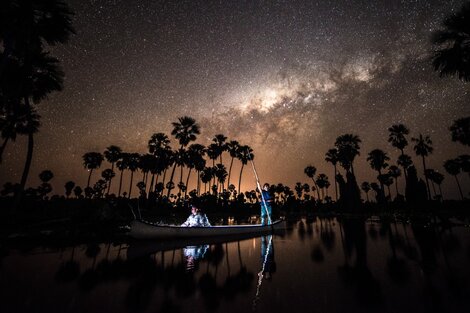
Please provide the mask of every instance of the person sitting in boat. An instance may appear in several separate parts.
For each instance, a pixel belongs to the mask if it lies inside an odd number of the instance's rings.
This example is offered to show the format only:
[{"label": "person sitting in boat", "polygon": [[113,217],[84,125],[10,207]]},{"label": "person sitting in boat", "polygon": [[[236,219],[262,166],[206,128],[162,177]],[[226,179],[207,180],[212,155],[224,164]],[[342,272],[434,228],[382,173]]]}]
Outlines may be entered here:
[{"label": "person sitting in boat", "polygon": [[270,185],[266,182],[263,186],[262,194],[261,209],[261,224],[263,225],[267,225],[271,220],[272,210],[272,206],[273,198],[269,190]]},{"label": "person sitting in boat", "polygon": [[191,208],[191,214],[187,219],[181,226],[194,227],[210,227],[211,225],[206,215],[205,215],[194,203]]}]

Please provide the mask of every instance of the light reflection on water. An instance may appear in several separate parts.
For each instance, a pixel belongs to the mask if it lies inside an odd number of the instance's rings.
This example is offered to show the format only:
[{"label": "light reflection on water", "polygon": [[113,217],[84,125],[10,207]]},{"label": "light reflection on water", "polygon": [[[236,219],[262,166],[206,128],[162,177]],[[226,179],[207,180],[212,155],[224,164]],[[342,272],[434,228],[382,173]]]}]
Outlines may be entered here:
[{"label": "light reflection on water", "polygon": [[[0,266],[0,312],[143,312],[313,312],[444,312],[467,312],[470,302],[469,269],[470,253],[470,230],[464,227],[445,228],[441,225],[435,227],[424,221],[410,224],[394,221],[355,219],[304,219],[293,221],[285,234],[227,242],[173,247],[168,243],[158,245],[146,243],[116,244],[94,244],[63,248],[39,248],[3,251]],[[152,246],[158,249],[165,246],[164,251],[152,250]]]}]

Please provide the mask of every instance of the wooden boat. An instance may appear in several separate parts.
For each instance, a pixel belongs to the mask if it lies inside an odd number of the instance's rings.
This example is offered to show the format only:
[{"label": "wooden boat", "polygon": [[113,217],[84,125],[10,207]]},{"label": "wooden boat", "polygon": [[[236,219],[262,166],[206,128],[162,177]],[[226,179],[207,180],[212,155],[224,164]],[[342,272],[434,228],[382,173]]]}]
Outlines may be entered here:
[{"label": "wooden boat", "polygon": [[254,224],[240,225],[228,225],[205,227],[188,227],[180,226],[160,225],[141,220],[135,220],[131,222],[129,236],[136,239],[149,239],[186,238],[221,237],[225,236],[250,235],[267,234],[277,230],[283,230],[286,226],[286,222],[283,220],[278,220],[269,225]]}]

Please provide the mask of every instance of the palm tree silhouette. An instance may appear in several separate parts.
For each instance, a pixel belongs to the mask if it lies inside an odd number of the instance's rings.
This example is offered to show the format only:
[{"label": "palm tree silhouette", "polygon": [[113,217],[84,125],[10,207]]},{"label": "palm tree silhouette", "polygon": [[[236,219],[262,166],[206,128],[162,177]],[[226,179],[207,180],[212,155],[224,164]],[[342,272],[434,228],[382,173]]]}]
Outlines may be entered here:
[{"label": "palm tree silhouette", "polygon": [[204,146],[200,144],[192,144],[188,147],[186,162],[186,164],[189,170],[188,173],[187,177],[186,182],[185,198],[187,194],[189,181],[192,169],[194,169],[198,166],[199,169],[204,168],[205,164],[205,159],[204,161],[203,157],[205,153],[205,146]]},{"label": "palm tree silhouette", "polygon": [[[113,145],[109,146],[108,146],[104,152],[104,156],[108,162],[112,164],[111,171],[115,172],[114,171],[114,168],[115,164],[121,157],[122,151],[120,147]],[[108,183],[107,195],[108,194],[109,194],[111,186],[112,178],[115,176],[111,177]]]},{"label": "palm tree silhouette", "polygon": [[310,178],[311,178],[317,192],[318,200],[321,200],[318,186],[314,178],[317,170],[315,166],[309,165],[304,170],[304,174],[305,174]]},{"label": "palm tree silhouette", "polygon": [[444,179],[444,175],[437,171],[434,171],[432,178],[433,182],[437,184],[438,185],[441,201],[443,200],[443,195],[441,187],[441,185]]},{"label": "palm tree silhouette", "polygon": [[128,168],[129,154],[130,153],[121,153],[121,157],[117,162],[116,164],[121,173],[120,175],[120,179],[118,193],[118,197],[120,197],[121,193],[122,186],[122,182],[124,170]]},{"label": "palm tree silhouette", "polygon": [[435,70],[439,72],[440,76],[452,76],[456,75],[460,80],[470,81],[470,48],[468,43],[470,42],[470,32],[468,26],[470,23],[470,3],[467,3],[462,6],[461,10],[451,15],[445,19],[443,23],[444,29],[439,30],[434,32],[432,38],[432,42],[436,47],[433,58],[433,65]]},{"label": "palm tree silhouette", "polygon": [[444,167],[448,174],[452,175],[455,178],[459,191],[462,201],[464,199],[461,187],[457,176],[461,171],[460,162],[459,163],[458,159],[451,159],[444,162]]},{"label": "palm tree silhouette", "polygon": [[67,198],[69,198],[75,186],[75,182],[71,181],[67,181],[64,186],[66,191],[65,192]]},{"label": "palm tree silhouette", "polygon": [[[180,150],[184,150],[184,149],[191,141],[195,141],[197,137],[196,135],[200,134],[200,127],[193,118],[186,116],[178,118],[178,122],[173,122],[172,124],[174,128],[171,133],[179,142],[180,146]],[[170,183],[173,183],[173,179],[176,167],[185,163],[179,162],[175,162],[170,179]],[[169,197],[171,191],[169,188],[168,192],[167,197]],[[181,162],[181,153],[178,158]]]},{"label": "palm tree silhouette", "polygon": [[38,129],[40,125],[39,121],[40,117],[35,111],[31,112],[32,108],[28,108],[24,105],[13,105],[3,113],[0,117],[0,123],[1,137],[5,140],[0,148],[0,164],[2,161],[2,156],[6,146],[9,140],[15,141],[18,135],[27,135],[31,128],[31,123],[35,124],[34,128]]},{"label": "palm tree silhouette", "polygon": [[101,164],[104,159],[103,155],[101,153],[97,152],[88,152],[83,155],[83,164],[85,168],[86,169],[90,170],[87,182],[87,188],[89,188],[90,184],[91,177],[94,169],[98,169],[101,165]]},{"label": "palm tree silhouette", "polygon": [[357,135],[349,134],[345,134],[340,136],[336,138],[335,146],[338,151],[338,160],[343,168],[348,172],[352,173],[354,176],[354,170],[353,163],[356,156],[360,155],[359,151],[360,149],[360,145],[361,141]]},{"label": "palm tree silhouette", "polygon": [[24,168],[20,184],[20,191],[17,198],[15,207],[18,206],[28,177],[31,164],[34,146],[34,134],[38,132],[39,125],[38,116],[32,105],[40,103],[43,100],[52,92],[62,90],[64,74],[58,65],[58,60],[50,56],[46,53],[40,53],[30,54],[26,60],[22,63],[10,64],[14,69],[9,67],[7,71],[9,81],[15,86],[16,99],[19,104],[21,99],[26,111],[26,119],[28,126],[28,149]]},{"label": "palm tree silhouette", "polygon": [[54,46],[60,43],[66,43],[71,35],[75,33],[72,24],[72,19],[73,13],[66,3],[57,0],[45,1],[6,1],[1,4],[0,27],[0,40],[3,44],[4,51],[1,56],[0,73],[1,77],[8,58],[13,55],[22,57],[33,49],[39,49],[43,47],[44,43]]},{"label": "palm tree silhouette", "polygon": [[[408,173],[407,172],[409,167],[413,164],[412,160],[410,156],[406,154],[405,154],[398,156],[397,163],[398,165],[403,167],[405,173]],[[407,174],[406,175],[405,177],[407,178]]]},{"label": "palm tree silhouette", "polygon": [[464,154],[465,155],[460,155],[457,159],[460,165],[461,170],[466,173],[470,175],[470,155]]},{"label": "palm tree silhouette", "polygon": [[335,199],[337,202],[338,198],[337,179],[336,180],[337,172],[337,165],[336,167],[338,160],[338,150],[335,148],[331,148],[333,149],[329,149],[325,155],[325,161],[330,163],[333,164],[334,168],[334,172],[335,192]]},{"label": "palm tree silhouette", "polygon": [[216,179],[217,177],[218,185],[220,185],[221,191],[222,193],[224,189],[224,184],[228,173],[227,173],[225,165],[221,164],[217,164],[214,170],[215,174]]},{"label": "palm tree silhouette", "polygon": [[398,177],[401,176],[401,170],[395,165],[391,165],[389,168],[388,174],[395,180],[396,194],[398,198],[399,193],[398,188]]},{"label": "palm tree silhouette", "polygon": [[[416,143],[414,147],[413,147],[415,152],[417,156],[421,156],[422,157],[423,167],[423,171],[425,175],[426,171],[426,168],[425,157],[432,153],[433,151],[432,142],[429,136],[424,136],[420,133],[418,138],[412,138],[412,141]],[[431,195],[428,178],[425,176],[428,194],[428,199],[431,199]]]},{"label": "palm tree silhouette", "polygon": [[[389,136],[388,140],[392,145],[394,147],[400,150],[401,154],[401,156],[405,155],[404,150],[404,149],[408,144],[408,142],[405,136],[409,134],[409,129],[403,124],[396,124],[391,126],[388,130],[389,132]],[[406,168],[404,168],[405,179],[405,181],[407,177]]]},{"label": "palm tree silhouette", "polygon": [[455,120],[449,129],[451,132],[452,137],[452,141],[457,142],[459,142],[465,145],[470,146],[470,117],[464,117],[466,118],[462,118]]},{"label": "palm tree silhouette", "polygon": [[241,183],[243,170],[245,165],[247,165],[248,161],[253,160],[254,160],[254,156],[252,148],[247,145],[242,145],[244,146],[241,146],[239,151],[238,158],[242,164],[239,177],[238,192],[240,195],[241,187]]},{"label": "palm tree silhouette", "polygon": [[213,171],[211,167],[205,167],[201,172],[200,178],[201,178],[202,183],[204,183],[204,193],[208,192],[207,191],[207,185],[212,179],[213,175]]},{"label": "palm tree silhouette", "polygon": [[[385,152],[379,149],[375,149],[371,151],[370,151],[367,158],[367,162],[368,160],[371,167],[371,168],[377,171],[379,176],[382,175],[382,169],[386,168],[389,164],[385,162],[389,160],[391,160],[390,159]],[[383,191],[383,184],[381,180],[380,182],[381,186],[381,187]]]},{"label": "palm tree silhouette", "polygon": [[109,187],[110,181],[115,177],[115,173],[111,168],[110,170],[109,168],[102,171],[101,176],[104,180],[106,183],[108,188],[107,189],[109,193]]},{"label": "palm tree silhouette", "polygon": [[234,159],[236,158],[239,152],[240,146],[239,142],[235,140],[232,140],[228,142],[226,146],[228,152],[229,152],[231,159],[229,170],[228,174],[227,185],[230,185],[230,180],[231,172],[233,164]]},{"label": "palm tree silhouette", "polygon": [[131,176],[129,188],[128,198],[130,199],[132,190],[133,176],[134,172],[139,168],[139,164],[140,160],[141,157],[139,153],[130,153],[129,155],[128,153],[127,167],[131,172]]},{"label": "palm tree silhouette", "polygon": [[329,184],[327,175],[326,175],[322,173],[318,175],[316,181],[316,185],[321,189],[322,193],[322,199],[319,200],[323,200],[325,198],[324,189],[326,188],[327,184]]},{"label": "palm tree silhouette", "polygon": [[367,183],[366,181],[361,184],[361,188],[366,194],[367,202],[369,202],[368,192],[371,190],[371,187],[368,181]]},{"label": "palm tree silhouette", "polygon": [[215,137],[211,140],[215,143],[216,147],[217,153],[218,154],[220,159],[220,163],[223,164],[222,160],[222,156],[223,152],[227,150],[227,145],[226,143],[227,137],[222,134],[218,134],[214,136]]}]

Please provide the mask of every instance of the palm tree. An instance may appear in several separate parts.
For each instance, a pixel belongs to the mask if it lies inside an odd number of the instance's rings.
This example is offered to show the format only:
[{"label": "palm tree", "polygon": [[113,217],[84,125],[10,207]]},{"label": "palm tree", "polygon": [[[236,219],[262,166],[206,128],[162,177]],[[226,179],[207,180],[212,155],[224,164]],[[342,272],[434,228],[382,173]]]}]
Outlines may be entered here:
[{"label": "palm tree", "polygon": [[322,199],[320,200],[324,200],[325,197],[324,190],[329,182],[328,181],[328,176],[322,173],[318,175],[316,181],[315,181],[317,186],[321,189],[322,193]]},{"label": "palm tree", "polygon": [[[200,134],[200,127],[193,118],[186,116],[178,118],[178,122],[173,122],[172,124],[174,128],[171,133],[179,142],[180,146],[180,152],[184,151],[184,149],[191,141],[195,141],[197,137],[196,135]],[[176,166],[184,164],[183,162],[175,162],[170,179],[170,183],[173,183],[173,179],[176,167]],[[169,188],[168,192],[167,197],[169,197],[171,191]],[[181,153],[178,155],[181,157]]]},{"label": "palm tree", "polygon": [[247,145],[242,145],[244,146],[241,146],[239,151],[238,158],[242,164],[239,177],[238,192],[240,195],[241,187],[242,173],[245,165],[251,160],[254,160],[254,156],[252,148]]},{"label": "palm tree", "polygon": [[361,184],[361,188],[366,194],[367,202],[369,202],[368,192],[371,190],[371,187],[368,181],[367,183],[366,181]]},{"label": "palm tree", "polygon": [[131,153],[128,155],[127,166],[127,170],[128,168],[131,172],[131,176],[129,188],[128,198],[130,199],[132,190],[133,176],[134,172],[139,168],[139,164],[141,157],[139,153]]},{"label": "palm tree", "polygon": [[216,149],[218,154],[220,158],[220,163],[223,164],[222,159],[222,155],[225,150],[226,152],[227,146],[226,141],[227,137],[222,134],[216,134],[212,140],[215,144],[217,148]]},{"label": "palm tree", "polygon": [[[410,156],[406,154],[405,154],[398,156],[397,163],[398,165],[403,167],[405,173],[407,172],[409,167],[413,164],[412,160]],[[405,177],[407,177],[406,175]]]},{"label": "palm tree", "polygon": [[[188,147],[188,150],[186,156],[186,165],[189,169],[186,181],[186,187],[188,187],[190,177],[192,169],[196,168],[197,167],[199,168],[198,173],[200,169],[204,168],[205,164],[205,159],[204,161],[203,157],[205,153],[205,146],[204,146],[200,144],[193,144]],[[187,194],[188,188],[186,188],[185,193],[185,199]]]},{"label": "palm tree", "polygon": [[[101,176],[104,180],[108,186],[108,188],[111,180],[111,179],[115,177],[115,173],[111,168],[110,170],[109,168],[102,171]],[[109,187],[108,190],[109,192]]]},{"label": "palm tree", "polygon": [[70,37],[75,32],[72,26],[72,19],[73,13],[66,3],[57,0],[43,1],[2,1],[0,8],[0,42],[2,42],[4,50],[1,56],[0,71],[0,77],[2,77],[3,71],[8,61],[13,55],[17,57],[24,57],[32,50],[42,49],[44,43],[54,46],[60,43],[66,43]]},{"label": "palm tree", "polygon": [[98,169],[101,165],[101,164],[104,159],[103,155],[101,153],[97,152],[88,152],[83,155],[83,164],[85,168],[89,170],[89,174],[87,184],[87,189],[90,185],[90,182],[92,174],[94,169]]},{"label": "palm tree", "polygon": [[452,175],[455,178],[459,191],[462,201],[464,199],[461,187],[457,176],[461,171],[460,162],[457,160],[459,159],[452,159],[445,161],[444,166],[444,167],[448,174]]},{"label": "palm tree", "polygon": [[121,157],[120,160],[118,160],[116,164],[121,173],[120,175],[120,179],[118,192],[118,196],[119,198],[121,194],[122,182],[123,178],[123,174],[124,170],[128,168],[129,154],[130,153],[121,153]]},{"label": "palm tree", "polygon": [[205,167],[201,172],[200,178],[201,178],[202,183],[204,183],[204,193],[208,192],[207,191],[207,185],[212,179],[213,175],[213,171],[211,167]]},{"label": "palm tree", "polygon": [[214,170],[215,176],[217,179],[218,183],[217,185],[221,184],[220,185],[221,187],[221,191],[222,193],[224,189],[224,185],[227,175],[226,167],[223,164],[219,163],[221,164],[217,164]]},{"label": "palm tree", "polygon": [[434,178],[436,171],[433,169],[426,169],[426,170],[425,174],[427,178],[431,181],[431,185],[433,190],[434,196],[435,199],[437,195],[437,193],[436,192]]},{"label": "palm tree", "polygon": [[360,155],[359,151],[360,149],[360,145],[361,141],[357,135],[349,134],[345,134],[340,136],[336,138],[335,146],[338,151],[338,160],[343,168],[348,172],[351,172],[354,176],[354,171],[353,162],[356,156]]},{"label": "palm tree", "polygon": [[66,191],[65,192],[66,197],[69,198],[75,186],[75,182],[71,181],[67,181],[64,186]]},{"label": "palm tree", "polygon": [[396,193],[397,198],[399,194],[398,187],[398,177],[401,176],[401,170],[395,165],[393,165],[389,167],[389,169],[388,173],[395,181]]},{"label": "palm tree", "polygon": [[457,142],[459,142],[465,145],[470,146],[470,117],[464,117],[466,118],[462,118],[455,120],[449,129],[451,132],[452,137],[452,141]]},{"label": "palm tree", "polygon": [[[385,162],[389,160],[391,160],[390,159],[385,152],[379,149],[375,149],[371,151],[370,151],[367,158],[367,162],[368,160],[371,167],[371,168],[377,171],[379,176],[382,175],[381,171],[389,165]],[[383,185],[380,181],[382,190],[383,190]]]},{"label": "palm tree", "polygon": [[338,150],[335,148],[331,148],[333,149],[329,149],[325,155],[325,161],[330,163],[333,164],[334,168],[334,172],[335,190],[335,196],[336,202],[338,199],[337,180],[336,178],[337,174],[337,165],[336,167],[338,160]]},{"label": "palm tree", "polygon": [[311,178],[317,192],[318,200],[322,200],[321,199],[318,186],[314,178],[317,170],[315,166],[309,165],[304,170],[304,174],[310,178]]},{"label": "palm tree", "polygon": [[[432,142],[429,136],[424,136],[420,133],[418,138],[412,138],[412,141],[416,143],[415,147],[414,145],[414,150],[417,156],[421,156],[422,158],[423,165],[423,169],[424,175],[426,172],[426,168],[425,157],[432,153],[433,151]],[[431,199],[431,195],[429,183],[428,178],[425,176],[427,187],[428,195],[428,199]]]},{"label": "palm tree", "polygon": [[466,173],[470,175],[470,155],[464,154],[465,155],[460,155],[457,159],[460,165],[461,170]]},{"label": "palm tree", "polygon": [[470,48],[468,43],[470,42],[470,33],[468,25],[470,25],[470,3],[467,3],[462,6],[461,10],[451,15],[444,20],[443,25],[444,29],[433,32],[432,43],[438,48],[434,51],[433,62],[434,69],[439,72],[440,76],[452,76],[456,75],[461,80],[470,81]]},{"label": "palm tree", "polygon": [[2,160],[2,155],[9,140],[15,141],[18,135],[27,135],[29,131],[30,127],[30,123],[33,122],[37,125],[33,126],[37,129],[40,127],[39,121],[40,117],[35,111],[31,112],[32,108],[28,108],[24,105],[14,105],[9,108],[4,110],[4,113],[0,117],[0,130],[2,139],[4,139],[2,146],[0,148],[0,164]]},{"label": "palm tree", "polygon": [[170,141],[167,135],[163,133],[157,133],[153,134],[148,142],[148,145],[149,153],[156,155],[162,150],[166,150],[170,148]]},{"label": "palm tree", "polygon": [[[409,129],[403,124],[394,124],[388,129],[389,133],[389,137],[388,140],[392,145],[394,147],[400,150],[402,156],[406,154],[404,154],[404,149],[408,144],[408,142],[405,136],[409,134]],[[406,170],[404,167],[405,181],[407,177],[407,175]]]},{"label": "palm tree", "polygon": [[233,164],[234,159],[237,157],[240,146],[239,142],[235,140],[232,140],[228,142],[226,146],[228,152],[229,152],[231,159],[228,175],[227,184],[230,185],[230,180],[231,172]]},{"label": "palm tree", "polygon": [[443,195],[441,187],[441,185],[444,179],[444,175],[438,172],[439,171],[434,171],[433,177],[432,178],[433,182],[437,184],[439,188],[440,196],[442,202],[443,199]]},{"label": "palm tree", "polygon": [[296,192],[298,200],[301,200],[302,195],[303,191],[303,186],[301,182],[297,182],[295,185],[294,189]]},{"label": "palm tree", "polygon": [[[120,147],[113,145],[109,146],[108,146],[104,152],[104,156],[109,163],[111,163],[112,167],[111,166],[111,171],[114,172],[114,167],[116,162],[121,158],[122,150]],[[108,183],[108,185],[107,194],[109,194],[111,186],[111,182],[113,177],[111,177]]]}]

